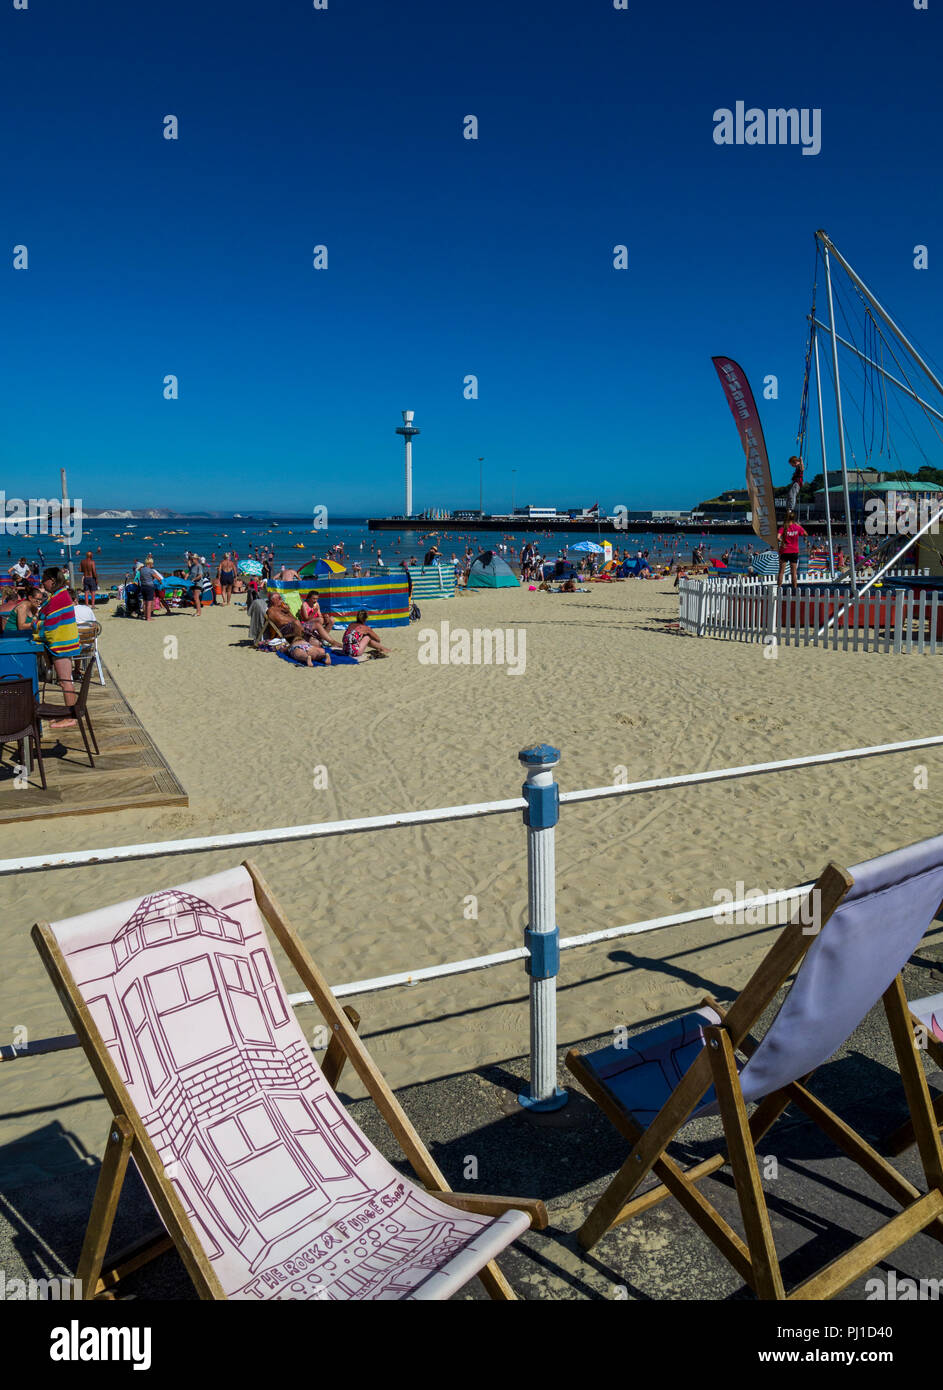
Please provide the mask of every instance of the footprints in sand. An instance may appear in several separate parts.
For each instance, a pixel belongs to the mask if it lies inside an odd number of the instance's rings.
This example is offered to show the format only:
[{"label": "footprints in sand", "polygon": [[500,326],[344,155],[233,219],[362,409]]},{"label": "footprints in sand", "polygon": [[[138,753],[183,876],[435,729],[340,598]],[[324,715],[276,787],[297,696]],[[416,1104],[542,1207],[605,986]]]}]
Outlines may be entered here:
[{"label": "footprints in sand", "polygon": [[782,731],[785,727],[784,722],[769,716],[756,713],[730,712],[726,716],[729,721],[744,725],[752,730],[767,733]]}]

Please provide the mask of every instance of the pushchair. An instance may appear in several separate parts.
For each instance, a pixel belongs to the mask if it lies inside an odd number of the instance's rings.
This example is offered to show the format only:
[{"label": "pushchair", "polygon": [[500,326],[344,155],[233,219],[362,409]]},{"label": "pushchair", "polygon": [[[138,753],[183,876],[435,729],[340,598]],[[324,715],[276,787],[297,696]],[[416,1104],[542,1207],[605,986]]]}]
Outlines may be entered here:
[{"label": "pushchair", "polygon": [[136,582],[130,582],[125,585],[124,600],[124,617],[138,618],[143,615],[143,604],[140,585]]}]

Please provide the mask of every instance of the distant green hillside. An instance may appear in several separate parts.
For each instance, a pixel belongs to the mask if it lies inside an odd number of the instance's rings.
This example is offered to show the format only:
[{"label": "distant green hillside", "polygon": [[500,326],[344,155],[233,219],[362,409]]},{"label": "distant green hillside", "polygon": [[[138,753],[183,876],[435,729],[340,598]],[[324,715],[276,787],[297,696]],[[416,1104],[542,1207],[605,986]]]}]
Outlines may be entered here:
[{"label": "distant green hillside", "polygon": [[[699,502],[693,510],[724,510],[734,512],[750,509],[749,494],[745,489],[737,490],[726,490],[714,498]],[[925,464],[916,473],[903,470],[882,470],[882,478],[887,481],[905,481],[934,483],[943,486],[943,470]],[[820,471],[800,489],[800,502],[813,503],[815,493],[823,488],[823,476]],[[778,497],[785,496],[789,487],[788,483],[781,486],[774,486],[774,494]]]}]

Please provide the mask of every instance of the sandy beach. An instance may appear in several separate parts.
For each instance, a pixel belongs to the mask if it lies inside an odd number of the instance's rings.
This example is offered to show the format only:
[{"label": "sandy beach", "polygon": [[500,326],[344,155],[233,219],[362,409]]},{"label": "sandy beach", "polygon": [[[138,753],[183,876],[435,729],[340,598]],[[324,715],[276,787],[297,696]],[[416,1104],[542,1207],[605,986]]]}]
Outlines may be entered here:
[{"label": "sandy beach", "polygon": [[[326,670],[297,669],[248,645],[246,613],[233,605],[143,623],[106,616],[100,645],[107,666],[189,793],[190,808],[67,817],[4,827],[4,857],[289,825],[517,796],[523,779],[516,753],[537,741],[560,747],[559,782],[565,790],[635,780],[925,736],[939,732],[943,701],[934,657],[787,649],[767,660],[758,646],[679,636],[670,630],[678,600],[669,582],[622,582],[571,596],[507,590],[424,605],[423,621],[388,633],[392,659]],[[557,918],[563,937],[712,904],[719,889],[782,889],[813,877],[830,857],[846,865],[938,832],[943,801],[943,762],[937,749],[927,751],[927,789],[915,790],[917,756],[906,754],[698,788],[564,807],[557,837]],[[527,915],[525,831],[517,815],[255,849],[251,852],[333,985],[520,946]],[[763,925],[721,926],[708,920],[564,953],[559,984],[559,1041],[573,1043],[615,1024],[659,1018],[714,990],[722,997],[739,988],[772,939]],[[520,963],[363,997],[361,1032],[394,1086],[448,1075],[519,1054],[527,1049],[526,974]],[[5,1043],[19,1026],[33,1039],[70,1031],[29,937],[30,925],[198,878],[246,857],[225,852],[4,878],[0,884],[0,929],[5,965],[0,987],[0,1032]],[[83,1055],[74,1051],[5,1066],[0,1144],[58,1119],[91,1152],[99,1151],[108,1113]],[[526,668],[421,663],[422,629],[518,628],[526,632]],[[299,1016],[310,1029],[321,1020],[307,1007]],[[289,989],[299,984],[283,960]]]}]

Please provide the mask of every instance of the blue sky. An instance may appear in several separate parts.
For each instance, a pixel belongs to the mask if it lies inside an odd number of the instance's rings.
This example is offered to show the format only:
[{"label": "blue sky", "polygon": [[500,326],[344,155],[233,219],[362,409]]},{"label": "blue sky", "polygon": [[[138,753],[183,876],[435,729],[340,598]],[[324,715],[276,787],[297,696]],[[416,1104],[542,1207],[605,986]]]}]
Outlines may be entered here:
[{"label": "blue sky", "polygon": [[[940,335],[938,157],[943,99],[938,62],[943,6],[917,12],[909,0],[641,5],[618,12],[609,0],[436,0],[330,0],[324,12],[304,0],[134,0],[31,0],[25,12],[6,2],[0,20],[4,256],[0,484],[9,495],[49,495],[63,464],[85,505],[304,510],[318,503],[345,515],[402,508],[401,408],[416,409],[414,506],[478,505],[478,456],[484,456],[486,509],[516,503],[687,506],[743,481],[743,453],[709,358],[719,352],[740,361],[760,398],[763,376],[777,374],[780,399],[760,403],[776,483],[787,483],[798,414],[817,226],[825,229],[901,322],[932,350]],[[795,146],[722,147],[713,142],[713,112],[746,105],[821,108],[822,152],[811,158]],[[10,269],[14,244],[29,246],[29,270]],[[929,245],[929,270],[913,269],[915,244]],[[313,245],[328,246],[328,270],[312,269]],[[162,138],[164,115],[179,117],[179,140]],[[163,400],[163,377],[179,377],[179,400]],[[613,270],[613,245],[628,246],[628,269]],[[463,117],[478,116],[479,140],[463,139]],[[466,375],[478,376],[478,400],[463,398]]]}]

